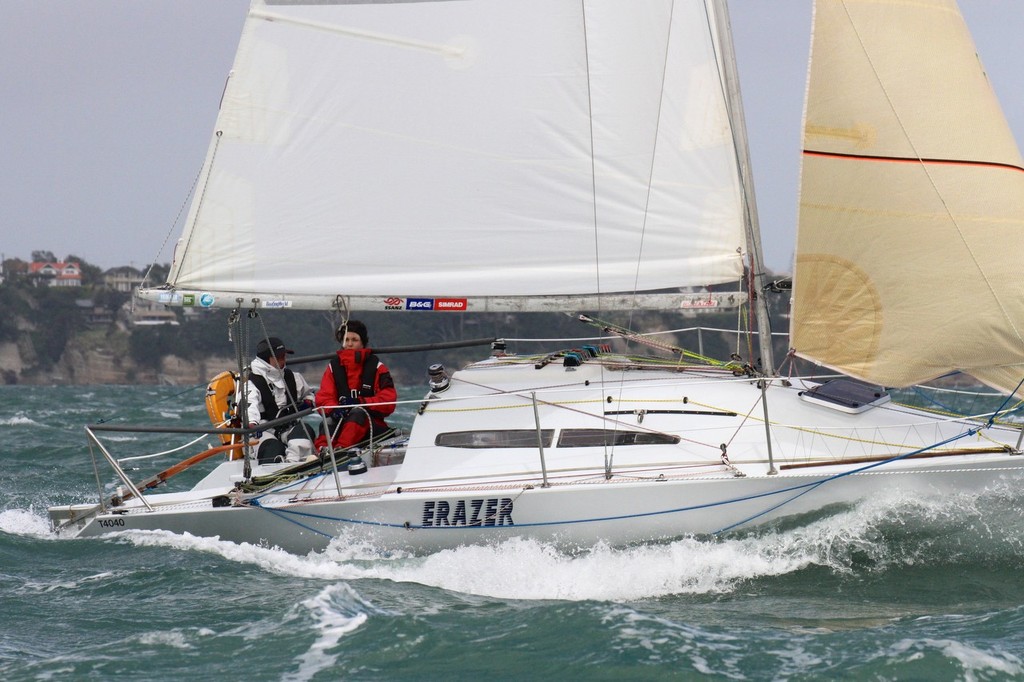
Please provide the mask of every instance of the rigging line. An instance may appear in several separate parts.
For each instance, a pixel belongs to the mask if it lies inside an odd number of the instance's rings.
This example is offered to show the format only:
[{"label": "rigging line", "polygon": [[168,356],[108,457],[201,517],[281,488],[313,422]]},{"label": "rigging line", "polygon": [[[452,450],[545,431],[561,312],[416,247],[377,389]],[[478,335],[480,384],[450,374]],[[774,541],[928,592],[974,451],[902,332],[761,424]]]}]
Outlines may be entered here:
[{"label": "rigging line", "polygon": [[714,532],[715,535],[731,530],[769,513],[781,507],[829,482],[860,473],[934,449],[979,432],[984,427],[977,427],[928,446],[881,461],[872,463],[859,468],[829,476],[819,481],[792,487],[770,493],[759,494],[748,498],[740,498],[730,501],[737,502],[764,496],[798,490],[797,494],[746,519],[739,521]]},{"label": "rigging line", "polygon": [[[610,418],[604,411],[599,415],[564,404],[538,399],[538,403],[589,417],[597,418],[603,422],[611,422],[615,427],[614,432],[620,427],[640,430],[660,435],[677,435],[679,434],[664,432],[638,424],[634,426],[622,420]],[[520,392],[513,390],[500,390],[487,385],[462,379],[463,382],[477,387],[486,389],[498,394],[507,396],[511,395],[522,399],[527,402],[519,406],[514,406],[518,409],[529,406],[533,402]],[[680,437],[684,441],[697,445],[709,447],[717,450],[717,446],[711,444]]]},{"label": "rigging line", "polygon": [[[521,527],[565,525],[637,518],[713,508],[793,492],[797,493],[791,497],[743,520],[722,528],[712,534],[717,535],[736,528],[773,511],[812,491],[829,482],[866,471],[928,451],[978,432],[982,427],[978,427],[940,442],[878,462],[872,463],[856,469],[839,473],[818,481],[794,485],[778,490],[770,491],[713,502],[672,509],[623,515],[560,521],[514,524]],[[277,514],[298,515],[325,520],[383,527],[399,528],[406,527],[421,529],[425,527],[334,517],[286,509],[278,510],[266,509]],[[462,527],[447,527],[452,530],[459,528],[472,528],[472,525]]]},{"label": "rigging line", "polygon": [[213,166],[217,155],[223,134],[223,130],[217,130],[214,135],[214,142],[212,151],[210,155],[209,162],[202,167],[199,177],[205,176],[202,189],[197,196],[195,203],[195,219],[192,224],[191,229],[187,225],[188,233],[188,238],[181,252],[181,256],[177,261],[177,269],[172,262],[172,271],[168,273],[168,282],[170,280],[171,275],[176,273],[183,263],[185,255],[189,250],[194,231],[195,224],[198,222],[200,213],[203,207],[203,203],[208,189]]},{"label": "rigging line", "polygon": [[[777,421],[771,421],[770,425],[792,431],[819,436],[824,439],[883,446],[891,448],[901,448],[904,444],[882,440],[839,435],[836,431],[847,432],[848,426],[832,426],[804,427]],[[887,427],[875,426],[867,430],[878,433],[886,429],[911,430],[916,431],[922,427],[930,425],[934,422],[919,422],[917,423],[907,423],[893,424]],[[689,404],[720,412],[726,409],[715,405],[693,400],[689,400]],[[946,422],[960,423],[965,419],[974,419],[970,417],[961,417],[957,416],[945,419]],[[763,418],[753,417],[752,412],[747,414],[750,420],[763,422]],[[884,405],[875,409],[887,409]],[[855,429],[855,434],[861,431]],[[984,428],[989,428],[986,424]],[[972,428],[982,428],[977,426]]]},{"label": "rigging line", "polygon": [[649,338],[655,334],[642,334],[621,326],[585,315],[579,314],[577,320],[600,329],[608,333],[614,334],[626,340],[667,352],[678,354],[681,358],[685,357],[703,362],[715,367],[725,367],[730,364],[687,350],[682,347],[660,342]]},{"label": "rigging line", "polygon": [[[945,196],[940,192],[930,172],[928,163],[917,151],[917,146],[909,134],[883,80],[880,76],[872,58],[851,15],[847,2],[843,0],[843,9],[870,68],[903,134],[904,138],[917,155],[917,161],[929,182],[936,196],[941,203],[964,248],[967,252],[976,270],[980,275],[994,302],[1019,341],[1024,343],[1024,336],[1014,323],[1013,319],[989,278],[987,272],[982,268],[978,258],[964,234],[959,223],[950,209]],[[962,23],[966,23],[961,16],[957,10],[958,17]]]},{"label": "rigging line", "polygon": [[[926,401],[935,407],[930,407],[926,405],[919,408],[940,414],[966,417],[964,410],[954,410],[952,406],[946,404],[933,397],[926,394],[923,389],[928,387],[916,385],[909,387],[909,390],[920,399]],[[963,395],[970,395],[973,399],[971,402],[971,410],[977,404],[980,394],[973,394],[963,393]]]},{"label": "rigging line", "polygon": [[[597,305],[599,314],[603,314],[603,300],[600,295],[602,291],[601,278],[600,232],[598,218],[596,148],[594,125],[594,113],[592,83],[592,76],[589,55],[589,36],[587,22],[586,0],[580,0],[581,17],[583,30],[584,54],[586,72],[588,117],[590,144],[591,168],[591,188],[594,248],[595,286],[598,297]],[[610,463],[607,443],[605,449],[606,471],[610,471]],[[603,364],[599,370],[603,383],[605,371]]]},{"label": "rigging line", "polygon": [[[670,46],[672,41],[673,33],[672,29],[675,9],[674,1],[669,11],[669,15],[664,38],[664,55],[662,63],[661,82],[653,142],[649,165],[644,209],[641,224],[635,269],[633,289],[633,298],[635,303],[638,292],[640,273],[642,264],[646,233],[646,229],[652,195],[653,176],[657,158],[663,112],[665,92],[669,63]],[[633,317],[635,310],[635,306],[630,311],[628,317],[628,326],[632,327]]]},{"label": "rigging line", "polygon": [[763,398],[763,394],[758,391],[758,396],[750,409],[743,418],[740,424],[739,424],[727,443],[725,443],[726,449],[731,445],[733,441],[743,428],[746,423],[750,418],[754,410],[761,402]]},{"label": "rigging line", "polygon": [[[749,144],[745,133],[740,137],[736,132],[745,126],[742,116],[742,99],[738,87],[732,88],[728,87],[727,79],[738,80],[728,10],[723,1],[719,6],[723,11],[715,14],[716,18],[725,22],[727,29],[724,33],[726,37],[716,42],[719,47],[724,43],[728,48],[728,60],[716,48],[714,55],[718,67],[719,83],[723,100],[726,104],[726,110],[735,163],[740,184],[745,238],[749,263],[747,275],[748,287],[748,318],[746,335],[748,347],[748,355],[754,365],[753,337],[755,305],[759,306],[758,310],[763,310],[766,329],[757,328],[759,339],[768,334],[767,348],[769,357],[772,332],[767,303],[760,303],[753,295],[763,274],[764,264],[759,228],[755,229],[757,221],[753,182],[750,173]],[[706,18],[710,19],[707,0],[704,4]],[[762,366],[773,364],[769,358],[763,358]],[[774,366],[768,366],[765,374],[774,373]],[[741,340],[737,337],[737,355]],[[764,292],[757,292],[763,302]],[[742,305],[737,313],[742,318]],[[736,250],[742,256],[742,247]],[[716,38],[722,33],[714,32]]]},{"label": "rigging line", "polygon": [[181,204],[174,220],[169,228],[161,245],[157,252],[156,256],[150,264],[143,277],[144,281],[147,281],[152,271],[164,250],[171,236],[175,231],[175,227],[181,218],[182,214],[190,203],[190,198],[194,195],[197,184],[202,174],[202,166],[200,166],[186,195]]},{"label": "rigging line", "polygon": [[997,409],[990,416],[985,426],[987,427],[991,427],[995,421],[997,414],[1003,410],[1003,409],[1014,396],[1024,383],[1024,377],[1019,381],[1015,389],[1009,393]]},{"label": "rigging line", "polygon": [[596,149],[595,145],[593,95],[591,85],[591,75],[586,6],[586,0],[580,0],[581,17],[583,32],[583,54],[586,72],[588,119],[590,143],[591,169],[591,191],[593,227],[596,289],[599,296],[598,301],[599,311],[602,304],[600,296],[601,290],[599,233],[597,212]]},{"label": "rigging line", "polygon": [[[966,390],[955,388],[947,388],[923,384],[919,384],[910,388],[917,390],[926,390],[933,391],[937,393],[952,393],[958,395],[976,397],[1004,396],[1004,392],[990,391]],[[937,378],[939,379],[960,374],[960,372],[954,372]]]},{"label": "rigging line", "polygon": [[[269,333],[265,325],[263,317],[257,312],[250,311],[250,317],[254,317],[258,320],[262,334],[262,340],[266,341],[268,348],[271,347]],[[301,411],[297,402],[297,395],[293,395],[288,391],[286,382],[284,392],[286,404],[297,412]],[[268,381],[272,391],[274,385]],[[301,419],[296,422],[302,426]],[[284,369],[281,368],[282,376],[284,376]],[[307,434],[308,436],[308,427],[306,427]],[[284,407],[283,405],[279,410]]]},{"label": "rigging line", "polygon": [[[189,392],[197,389],[204,388],[204,384],[196,384],[198,385],[193,385],[178,392],[155,401],[148,401],[146,406],[153,406],[179,397]],[[101,424],[108,423],[111,419],[102,419],[94,423]],[[113,419],[122,419],[126,418],[123,415],[112,418]]]},{"label": "rigging line", "polygon": [[[519,528],[565,525],[632,519],[708,509],[794,492],[795,495],[752,516],[713,532],[714,536],[738,527],[785,505],[828,482],[874,468],[941,446],[971,434],[965,433],[921,449],[853,470],[833,475],[822,480],[794,485],[786,488],[712,502],[670,509],[630,514],[569,520],[526,523],[515,523]],[[329,516],[285,509],[271,511],[282,514],[294,514],[324,520],[382,527],[424,530],[453,530],[477,528],[485,528],[480,526],[427,527]]]},{"label": "rigging line", "polygon": [[[294,524],[303,529],[313,533],[331,539],[335,537],[311,526],[301,523],[297,520],[289,517],[293,515],[315,516],[289,510],[274,509],[266,507],[260,504],[256,500],[251,500],[249,505],[267,512],[281,519]],[[343,519],[329,519],[332,520],[345,520]]]},{"label": "rigging line", "polygon": [[[116,459],[119,464],[132,461],[141,460],[147,460],[178,452],[192,446],[206,438],[210,434],[203,434],[192,440],[187,442],[180,446],[167,450],[150,454],[120,458]],[[219,427],[226,426],[229,422],[225,421],[218,424]]]},{"label": "rigging line", "polygon": [[[312,519],[371,526],[377,527],[419,529],[424,527],[404,524],[372,521],[342,517],[336,517],[308,512],[289,509],[273,509],[260,506],[261,508],[283,518],[290,516],[300,516]],[[300,523],[292,519],[287,519],[303,528],[307,528],[313,532],[333,539],[333,536]],[[465,528],[480,527],[484,526],[466,526]]]}]

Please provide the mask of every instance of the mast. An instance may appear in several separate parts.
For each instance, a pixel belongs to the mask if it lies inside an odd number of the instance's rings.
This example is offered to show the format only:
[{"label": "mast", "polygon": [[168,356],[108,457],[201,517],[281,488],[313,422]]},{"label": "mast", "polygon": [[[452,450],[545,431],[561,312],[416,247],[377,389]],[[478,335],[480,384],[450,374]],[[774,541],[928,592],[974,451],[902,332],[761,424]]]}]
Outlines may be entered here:
[{"label": "mast", "polygon": [[747,136],[728,9],[726,0],[709,0],[709,13],[714,19],[720,51],[721,69],[736,153],[744,203],[744,217],[750,261],[749,275],[755,300],[750,302],[755,309],[761,365],[765,374],[775,374],[770,323],[765,294],[766,277]]}]

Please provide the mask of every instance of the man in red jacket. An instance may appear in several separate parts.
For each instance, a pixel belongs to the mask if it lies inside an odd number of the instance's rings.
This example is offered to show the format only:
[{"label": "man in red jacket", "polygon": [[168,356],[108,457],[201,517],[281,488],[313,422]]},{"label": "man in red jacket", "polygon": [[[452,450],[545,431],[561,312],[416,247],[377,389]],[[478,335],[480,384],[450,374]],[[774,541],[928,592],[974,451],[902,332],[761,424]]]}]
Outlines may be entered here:
[{"label": "man in red jacket", "polygon": [[[397,393],[389,370],[368,347],[368,331],[365,324],[357,320],[350,320],[337,328],[336,337],[342,347],[331,360],[322,377],[320,387],[315,396],[316,407],[325,407],[332,418],[330,433],[334,434],[333,445],[335,449],[349,448],[367,439],[372,434],[378,434],[389,428],[383,419],[394,412]],[[327,438],[321,435],[315,443],[317,450],[327,445]]]}]

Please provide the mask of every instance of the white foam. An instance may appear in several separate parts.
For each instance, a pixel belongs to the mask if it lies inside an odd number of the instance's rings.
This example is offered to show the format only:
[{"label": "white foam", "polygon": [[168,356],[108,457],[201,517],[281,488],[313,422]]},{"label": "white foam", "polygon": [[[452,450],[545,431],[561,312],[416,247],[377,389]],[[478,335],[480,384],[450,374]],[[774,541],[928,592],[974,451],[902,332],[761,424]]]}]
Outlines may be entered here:
[{"label": "white foam", "polygon": [[[975,524],[992,523],[993,511],[1014,506],[997,496],[983,503],[971,496],[930,499],[896,493],[875,498],[855,508],[795,526],[706,539],[682,538],[669,543],[622,548],[603,546],[569,554],[549,544],[527,539],[511,540],[498,545],[465,547],[418,556],[335,540],[324,553],[297,556],[277,549],[162,532],[126,533],[133,543],[216,553],[229,560],[254,565],[270,572],[305,578],[342,581],[378,579],[426,585],[452,591],[506,599],[631,601],[683,594],[719,594],[734,591],[746,581],[792,574],[816,565],[837,573],[885,570],[894,566],[911,565],[935,555],[952,534],[958,551],[967,551],[959,544],[964,536],[976,537]],[[1022,533],[1017,516],[997,520],[976,552],[1017,551]]]},{"label": "white foam", "polygon": [[32,419],[22,414],[19,414],[9,418],[0,419],[0,426],[37,426],[40,424]]},{"label": "white foam", "polygon": [[138,636],[138,641],[142,644],[167,646],[178,649],[192,649],[193,645],[188,640],[185,634],[178,630],[173,630],[169,631],[144,633]]},{"label": "white foam", "polygon": [[33,537],[54,537],[49,521],[46,517],[31,510],[18,509],[0,510],[0,531],[11,534]]},{"label": "white foam", "polygon": [[444,551],[421,558],[379,563],[374,571],[375,577],[402,582],[415,582],[454,591],[499,598],[624,601],[674,594],[698,594],[727,592],[738,582],[757,575],[777,575],[797,570],[808,563],[809,558],[798,556],[773,556],[757,549],[756,542],[740,541],[717,543],[686,538],[665,545],[613,548],[602,545],[580,554],[567,555],[553,547],[536,541],[519,539],[492,546],[468,547]]},{"label": "white foam", "polygon": [[374,610],[372,606],[366,602],[347,584],[333,584],[326,587],[313,597],[304,601],[302,605],[313,618],[313,628],[317,635],[316,639],[306,652],[297,658],[298,668],[294,673],[283,675],[284,680],[304,681],[313,679],[321,671],[333,668],[338,657],[337,653],[331,653],[343,637],[357,629],[368,620],[368,611]]},{"label": "white foam", "polygon": [[988,679],[994,674],[1000,676],[1005,675],[1011,678],[1016,678],[1024,672],[1024,667],[1020,658],[1007,652],[995,653],[983,651],[977,648],[956,640],[925,638],[921,639],[904,639],[891,646],[893,657],[914,659],[922,657],[925,650],[937,650],[948,658],[956,660],[962,667],[963,679],[970,681],[981,679]]},{"label": "white foam", "polygon": [[298,577],[325,580],[345,580],[366,577],[363,570],[356,566],[335,562],[323,554],[312,553],[306,556],[298,556],[277,548],[270,548],[251,544],[223,541],[216,537],[199,537],[187,533],[179,534],[166,531],[128,531],[118,534],[119,538],[140,546],[160,546],[183,550],[201,551],[215,554],[228,560],[257,566],[269,572]]},{"label": "white foam", "polygon": [[74,590],[91,582],[106,581],[119,578],[127,574],[123,572],[113,572],[107,571],[74,580],[55,582],[40,582],[26,581],[25,588],[29,590],[41,593],[46,593],[61,590]]}]

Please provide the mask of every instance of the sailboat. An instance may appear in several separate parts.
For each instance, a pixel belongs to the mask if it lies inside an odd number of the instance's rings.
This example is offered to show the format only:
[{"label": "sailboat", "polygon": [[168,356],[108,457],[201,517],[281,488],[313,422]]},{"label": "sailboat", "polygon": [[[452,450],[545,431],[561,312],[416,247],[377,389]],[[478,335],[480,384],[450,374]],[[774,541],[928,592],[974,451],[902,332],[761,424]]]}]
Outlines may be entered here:
[{"label": "sailboat", "polygon": [[[606,343],[583,343],[528,355],[496,342],[489,356],[450,374],[436,367],[407,437],[367,444],[354,468],[338,456],[306,468],[224,457],[188,491],[157,491],[173,473],[211,460],[207,451],[140,483],[132,481],[104,447],[119,492],[49,510],[58,533],[84,537],[125,530],[166,530],[309,552],[336,542],[366,541],[383,548],[424,551],[525,537],[572,547],[629,544],[732,531],[852,504],[891,489],[910,495],[944,495],[1018,483],[1024,471],[1020,425],[1004,418],[1024,392],[1024,309],[1014,261],[1023,236],[1024,165],[954,0],[817,0],[805,114],[797,256],[793,276],[789,363],[800,357],[815,374],[782,376],[772,354],[756,207],[727,6],[723,0],[488,0],[363,3],[253,0],[196,193],[166,284],[141,294],[163,304],[256,311],[283,308],[446,316],[479,312],[564,311],[594,316],[617,310],[684,310],[741,301],[753,308],[760,332],[757,358],[700,363],[666,343],[660,356],[613,352]],[[963,416],[900,405],[890,391],[959,371],[1007,395],[999,411]],[[607,333],[645,342],[648,338],[607,324]],[[87,429],[98,446],[102,426]]]}]

